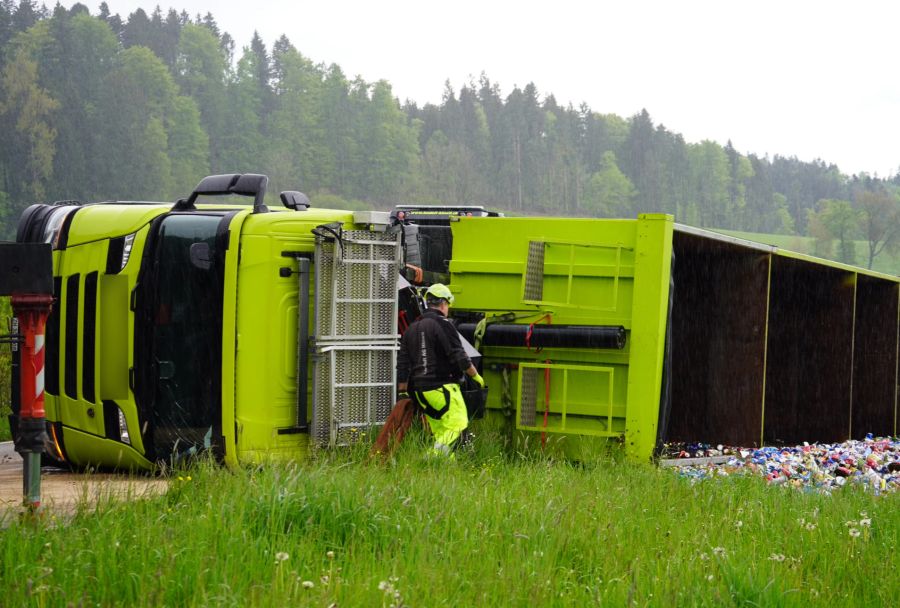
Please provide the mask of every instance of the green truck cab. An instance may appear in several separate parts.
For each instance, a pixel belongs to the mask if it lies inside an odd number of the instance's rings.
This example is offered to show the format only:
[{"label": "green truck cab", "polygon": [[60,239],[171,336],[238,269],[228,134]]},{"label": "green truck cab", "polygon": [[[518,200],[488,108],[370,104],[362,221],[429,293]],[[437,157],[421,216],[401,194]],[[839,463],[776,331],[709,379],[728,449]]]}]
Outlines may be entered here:
[{"label": "green truck cab", "polygon": [[[309,370],[297,366],[307,351],[298,344],[298,325],[314,323],[309,300],[317,238],[313,231],[324,224],[334,231],[370,228],[356,223],[350,211],[309,209],[301,196],[287,192],[283,209],[267,209],[261,202],[266,180],[263,175],[207,177],[190,197],[175,204],[125,202],[121,203],[33,205],[22,216],[17,240],[51,242],[54,246],[54,307],[47,324],[46,397],[50,459],[70,465],[144,469],[206,451],[228,464],[279,456],[298,457],[308,449],[311,406],[306,392]],[[257,199],[253,207],[215,202],[196,204],[198,196],[246,193]],[[387,332],[396,341],[396,325],[388,323]],[[396,250],[398,238],[393,234],[387,241]],[[301,310],[301,294],[308,300]]]}]

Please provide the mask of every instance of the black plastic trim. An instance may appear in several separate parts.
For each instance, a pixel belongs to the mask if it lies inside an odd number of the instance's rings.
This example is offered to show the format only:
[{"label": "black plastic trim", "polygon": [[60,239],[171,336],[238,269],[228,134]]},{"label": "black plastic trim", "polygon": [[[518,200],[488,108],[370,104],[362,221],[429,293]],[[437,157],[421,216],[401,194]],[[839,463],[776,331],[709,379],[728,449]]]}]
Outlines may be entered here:
[{"label": "black plastic trim", "polygon": [[108,248],[105,274],[113,275],[120,273],[122,269],[122,257],[124,250],[125,237],[118,237],[110,238]]},{"label": "black plastic trim", "polygon": [[66,320],[64,372],[65,382],[64,389],[67,396],[77,400],[78,354],[77,346],[78,334],[78,313],[80,278],[80,274],[75,274],[68,277],[66,281],[65,312]]},{"label": "black plastic trim", "polygon": [[52,395],[59,395],[60,390],[59,381],[60,341],[60,299],[62,288],[62,277],[56,275],[53,279],[53,294],[55,299],[50,311],[45,328],[45,392]]},{"label": "black plastic trim", "polygon": [[119,408],[115,401],[109,400],[103,400],[104,431],[107,438],[121,442],[121,434],[118,422],[118,414]]},{"label": "black plastic trim", "polygon": [[84,291],[82,366],[82,392],[84,400],[92,403],[96,400],[95,387],[96,325],[98,272],[94,271],[85,276]]}]

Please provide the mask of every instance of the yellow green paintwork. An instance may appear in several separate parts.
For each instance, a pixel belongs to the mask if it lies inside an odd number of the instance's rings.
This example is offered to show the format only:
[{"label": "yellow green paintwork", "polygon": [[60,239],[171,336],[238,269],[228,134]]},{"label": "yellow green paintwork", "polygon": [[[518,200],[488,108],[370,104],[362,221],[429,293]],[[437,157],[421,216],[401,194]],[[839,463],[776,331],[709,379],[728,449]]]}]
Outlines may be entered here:
[{"label": "yellow green paintwork", "polygon": [[[521,324],[544,323],[567,325],[621,325],[627,330],[624,350],[548,348],[540,352],[524,347],[484,347],[484,376],[491,387],[488,406],[496,411],[511,407],[502,401],[514,398],[516,428],[523,431],[563,434],[570,438],[560,443],[564,452],[572,456],[569,446],[579,452],[583,442],[574,438],[580,436],[609,438],[625,441],[628,456],[648,461],[655,447],[671,259],[673,217],[666,215],[642,215],[636,220],[604,220],[549,218],[464,218],[452,223],[454,251],[450,267],[457,310],[488,312],[489,320],[511,312]],[[543,243],[544,259],[541,299],[528,298],[525,288],[529,243]],[[523,398],[521,369],[537,369],[538,413],[534,424],[519,424]],[[510,368],[513,395],[504,395],[499,368]],[[548,397],[544,370],[549,370],[550,388]]]},{"label": "yellow green paintwork", "polygon": [[[670,215],[644,214],[633,220],[550,218],[452,218],[453,248],[450,288],[456,298],[454,311],[486,314],[488,322],[567,325],[623,326],[627,335],[624,349],[533,348],[488,346],[482,349],[485,379],[490,387],[488,419],[477,424],[511,429],[524,445],[579,459],[602,449],[622,445],[629,459],[648,461],[657,447],[661,388],[663,382],[675,224]],[[298,300],[297,260],[284,252],[314,254],[313,227],[335,221],[354,228],[352,212],[320,209],[253,214],[249,208],[234,206],[225,261],[222,337],[222,429],[226,464],[303,457],[309,451],[309,434],[289,431],[297,425],[296,387]],[[66,302],[66,276],[99,271],[95,403],[85,403],[78,376],[78,397],[65,396],[65,314],[60,315],[60,396],[47,395],[48,419],[64,423],[67,454],[77,464],[100,462],[147,468],[135,404],[126,379],[134,358],[134,316],[127,303],[136,279],[151,219],[171,209],[171,205],[107,204],[85,207],[74,217],[66,251],[54,253],[55,276],[62,276],[61,304]],[[845,270],[855,292],[858,275],[896,283],[897,278],[757,244],[751,254],[768,256],[770,280],[772,260],[778,256]],[[114,400],[125,414],[133,446],[105,439],[101,400]],[[130,261],[119,275],[104,275],[109,238],[136,233]],[[534,421],[523,423],[523,374],[527,368],[535,371]],[[539,277],[528,271],[529,247],[543,253]],[[310,417],[311,398],[304,417]],[[895,401],[893,428],[897,428]],[[765,318],[762,331],[770,331]]]},{"label": "yellow green paintwork", "polygon": [[[283,252],[313,253],[315,242],[311,230],[319,225],[336,221],[349,224],[352,220],[352,212],[311,209],[304,212],[277,212],[247,215],[240,229],[240,263],[233,283],[226,282],[226,294],[236,294],[235,304],[237,325],[232,355],[234,375],[233,409],[236,432],[235,461],[260,461],[275,457],[295,458],[306,454],[309,436],[305,433],[279,434],[278,429],[288,429],[297,425],[296,388],[298,298],[298,279],[296,274],[280,277],[279,270],[285,266],[296,272],[298,264],[293,258],[283,256]],[[230,370],[226,362],[223,371]]]}]

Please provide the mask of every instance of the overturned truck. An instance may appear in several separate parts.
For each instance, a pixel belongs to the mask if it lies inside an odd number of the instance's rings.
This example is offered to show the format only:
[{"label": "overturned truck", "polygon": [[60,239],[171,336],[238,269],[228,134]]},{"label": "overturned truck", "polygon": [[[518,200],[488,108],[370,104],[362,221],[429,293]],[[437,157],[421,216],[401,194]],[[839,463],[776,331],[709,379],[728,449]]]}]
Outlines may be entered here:
[{"label": "overturned truck", "polygon": [[[651,460],[667,441],[697,441],[747,446],[844,439],[897,433],[898,278],[676,224],[671,216],[650,214],[631,220],[498,217],[479,208],[399,208],[390,213],[313,209],[299,192],[281,193],[282,209],[265,206],[266,177],[248,174],[206,177],[189,197],[173,204],[129,202],[30,206],[20,220],[17,241],[52,243],[56,303],[46,326],[47,459],[71,465],[146,468],[205,452],[228,464],[304,456],[312,447],[349,444],[384,422],[394,402],[397,336],[418,312],[413,285],[444,280],[456,296],[455,316],[462,334],[481,351],[480,370],[491,388],[483,422],[520,438],[545,437],[544,448],[582,458],[584,451],[619,443],[631,459]],[[233,205],[233,195],[253,197],[253,206]]]}]

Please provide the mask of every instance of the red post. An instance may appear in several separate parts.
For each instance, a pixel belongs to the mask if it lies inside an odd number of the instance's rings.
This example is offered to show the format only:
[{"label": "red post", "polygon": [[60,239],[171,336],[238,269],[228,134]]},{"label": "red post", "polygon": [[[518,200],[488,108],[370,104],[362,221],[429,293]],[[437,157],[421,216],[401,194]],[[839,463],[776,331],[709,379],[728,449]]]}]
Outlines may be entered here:
[{"label": "red post", "polygon": [[33,511],[40,507],[41,497],[40,463],[46,437],[46,430],[44,404],[44,347],[46,322],[54,298],[48,295],[14,294],[12,298],[12,306],[19,323],[19,331],[23,338],[20,350],[20,391],[19,436],[16,443],[16,450],[23,456],[23,489],[25,506]]}]

